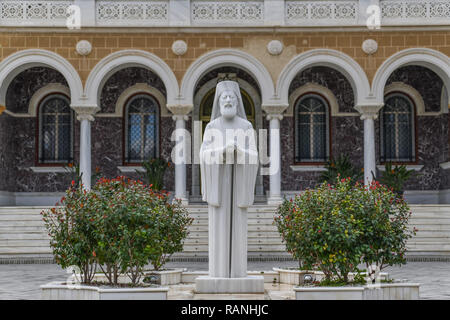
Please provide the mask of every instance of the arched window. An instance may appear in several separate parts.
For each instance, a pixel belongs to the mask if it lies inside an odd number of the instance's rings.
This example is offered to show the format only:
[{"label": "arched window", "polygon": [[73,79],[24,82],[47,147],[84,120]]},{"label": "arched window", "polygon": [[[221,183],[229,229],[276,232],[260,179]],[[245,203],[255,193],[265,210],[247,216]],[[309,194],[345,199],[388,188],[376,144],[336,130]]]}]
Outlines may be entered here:
[{"label": "arched window", "polygon": [[295,120],[295,163],[322,163],[328,161],[330,152],[329,141],[329,107],[328,103],[321,95],[310,93],[301,97],[297,102],[294,109]]},{"label": "arched window", "polygon": [[65,95],[59,94],[52,94],[43,99],[39,106],[39,124],[38,128],[39,132],[39,163],[44,164],[58,164],[69,163],[73,161],[73,112],[70,107],[69,99]]},{"label": "arched window", "polygon": [[140,94],[131,98],[125,106],[125,163],[140,163],[159,156],[159,106],[157,102],[152,96],[145,94]]},{"label": "arched window", "polygon": [[393,93],[385,96],[385,104],[381,111],[380,122],[381,144],[380,148],[381,158],[381,162],[415,162],[415,113],[413,101],[407,95],[400,93]]}]

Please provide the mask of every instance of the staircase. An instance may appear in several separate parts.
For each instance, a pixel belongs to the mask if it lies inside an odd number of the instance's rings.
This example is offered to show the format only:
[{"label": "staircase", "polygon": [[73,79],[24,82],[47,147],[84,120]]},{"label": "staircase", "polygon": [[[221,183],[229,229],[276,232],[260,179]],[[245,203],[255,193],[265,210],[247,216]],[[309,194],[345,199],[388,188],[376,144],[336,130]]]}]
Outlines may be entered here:
[{"label": "staircase", "polygon": [[52,258],[52,252],[50,248],[47,233],[43,222],[40,213],[45,208],[37,207],[0,207],[0,264],[1,260],[22,262],[28,260],[37,260],[41,259],[48,260]]},{"label": "staircase", "polygon": [[407,247],[408,249],[408,256],[417,258],[424,257],[430,258],[446,256],[450,258],[450,205],[411,205],[412,215],[410,221],[410,228],[414,227],[418,229],[416,236],[409,240]]},{"label": "staircase", "polygon": [[[45,208],[37,207],[0,207],[0,263],[13,262],[27,262],[43,260],[51,260],[52,256],[47,234],[40,213]],[[415,227],[419,230],[416,236],[408,242],[408,256],[413,259],[450,259],[450,205],[411,205],[412,215],[410,222],[410,228]],[[248,209],[248,253],[249,259],[258,260],[289,259],[290,255],[286,252],[276,228],[273,224],[273,217],[276,210],[276,206],[262,205],[254,205]],[[184,251],[173,256],[173,260],[206,260],[208,255],[208,210],[206,205],[189,205],[188,209],[194,220],[193,224],[189,227],[190,234],[185,242]]]}]

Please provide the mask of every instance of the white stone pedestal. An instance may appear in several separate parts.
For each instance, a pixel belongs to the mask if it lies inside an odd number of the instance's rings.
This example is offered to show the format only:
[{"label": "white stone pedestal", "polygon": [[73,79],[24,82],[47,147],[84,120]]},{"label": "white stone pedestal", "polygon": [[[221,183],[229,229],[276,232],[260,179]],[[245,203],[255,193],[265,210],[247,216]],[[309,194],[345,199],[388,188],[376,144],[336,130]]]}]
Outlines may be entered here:
[{"label": "white stone pedestal", "polygon": [[264,276],[248,276],[244,278],[215,278],[207,276],[201,276],[196,278],[196,293],[207,293],[211,294],[228,293],[264,293]]}]

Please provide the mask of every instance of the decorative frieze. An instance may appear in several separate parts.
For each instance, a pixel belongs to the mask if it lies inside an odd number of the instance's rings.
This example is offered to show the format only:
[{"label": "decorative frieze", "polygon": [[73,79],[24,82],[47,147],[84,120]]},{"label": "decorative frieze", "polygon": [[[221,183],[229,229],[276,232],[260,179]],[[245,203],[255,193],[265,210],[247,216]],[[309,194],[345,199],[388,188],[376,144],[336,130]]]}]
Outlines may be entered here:
[{"label": "decorative frieze", "polygon": [[7,25],[24,25],[37,24],[52,25],[65,25],[70,13],[68,9],[75,2],[72,0],[44,1],[31,1],[17,0],[13,1],[3,0],[0,3],[0,24]]},{"label": "decorative frieze", "polygon": [[382,24],[393,24],[415,22],[415,21],[430,24],[439,24],[443,23],[448,24],[450,17],[450,2],[447,0],[405,0],[401,1],[397,0],[382,0],[380,1]]},{"label": "decorative frieze", "polygon": [[96,3],[96,19],[98,25],[106,25],[110,24],[127,26],[132,25],[156,25],[167,24],[168,22],[169,1],[143,1],[145,0],[133,1],[107,0],[98,0]]},{"label": "decorative frieze", "polygon": [[238,22],[240,24],[262,24],[264,21],[264,1],[238,1],[234,0],[226,1],[191,1],[191,21],[195,24],[219,24],[234,23]]},{"label": "decorative frieze", "polygon": [[327,25],[354,24],[357,22],[358,16],[359,0],[345,1],[300,1],[296,0],[294,1],[285,1],[285,22],[289,25],[307,25],[314,26],[314,24]]}]

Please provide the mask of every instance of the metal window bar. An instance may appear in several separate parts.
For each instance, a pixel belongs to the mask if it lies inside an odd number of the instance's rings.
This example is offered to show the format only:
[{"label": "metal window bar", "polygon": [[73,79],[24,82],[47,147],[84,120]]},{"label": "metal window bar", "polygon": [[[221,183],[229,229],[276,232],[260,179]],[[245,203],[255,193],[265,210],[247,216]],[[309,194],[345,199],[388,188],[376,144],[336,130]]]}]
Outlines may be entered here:
[{"label": "metal window bar", "polygon": [[50,95],[41,102],[39,121],[39,163],[70,163],[73,159],[73,112],[70,108],[68,99],[62,95]]},{"label": "metal window bar", "polygon": [[296,107],[296,137],[297,141],[296,150],[296,162],[324,162],[328,160],[329,156],[329,148],[328,144],[329,140],[328,135],[329,129],[328,125],[329,121],[328,108],[326,101],[322,98],[320,96],[311,94],[304,97],[300,100]]},{"label": "metal window bar", "polygon": [[382,111],[381,122],[382,120],[381,131],[382,139],[380,139],[382,143],[381,150],[381,159],[384,163],[388,161],[395,162],[410,162],[415,161],[414,142],[414,123],[413,119],[414,111],[413,112],[414,105],[408,97],[402,94],[395,94],[385,98],[385,106]]},{"label": "metal window bar", "polygon": [[130,100],[126,107],[126,122],[127,133],[125,150],[126,158],[126,162],[133,163],[140,163],[146,160],[157,157],[159,153],[159,121],[158,104],[153,98],[147,95],[139,95]]}]

